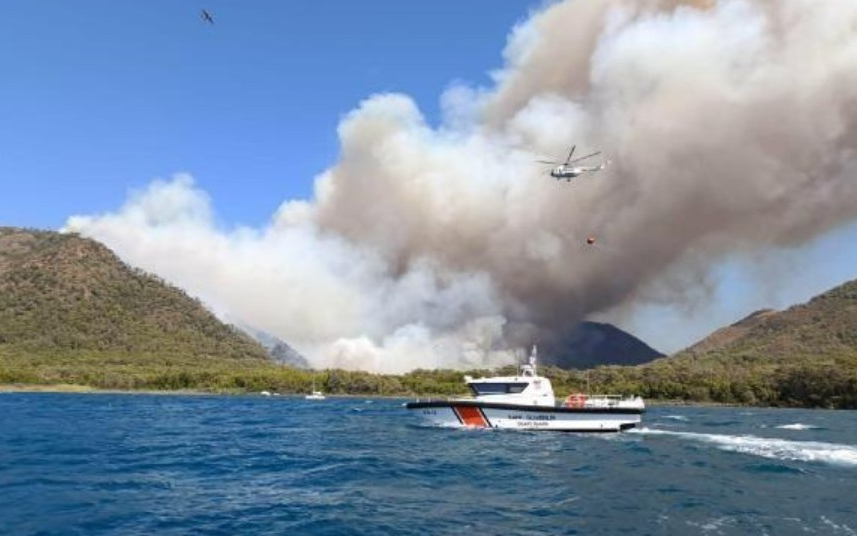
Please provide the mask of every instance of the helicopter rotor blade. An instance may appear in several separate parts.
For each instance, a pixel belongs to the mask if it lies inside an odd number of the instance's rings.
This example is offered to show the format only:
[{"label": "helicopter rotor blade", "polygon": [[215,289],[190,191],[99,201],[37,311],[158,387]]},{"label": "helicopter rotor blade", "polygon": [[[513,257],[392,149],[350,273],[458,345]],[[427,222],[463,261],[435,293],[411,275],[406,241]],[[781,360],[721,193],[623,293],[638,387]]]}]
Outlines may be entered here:
[{"label": "helicopter rotor blade", "polygon": [[578,158],[568,163],[572,163],[580,161],[591,157],[602,153],[600,151],[589,154],[583,157]]},{"label": "helicopter rotor blade", "polygon": [[576,145],[573,145],[572,147],[565,163],[568,164],[571,159],[576,147]]},{"label": "helicopter rotor blade", "polygon": [[541,160],[539,160],[535,161],[540,163],[547,164],[556,164],[556,165],[560,164],[560,162]]}]

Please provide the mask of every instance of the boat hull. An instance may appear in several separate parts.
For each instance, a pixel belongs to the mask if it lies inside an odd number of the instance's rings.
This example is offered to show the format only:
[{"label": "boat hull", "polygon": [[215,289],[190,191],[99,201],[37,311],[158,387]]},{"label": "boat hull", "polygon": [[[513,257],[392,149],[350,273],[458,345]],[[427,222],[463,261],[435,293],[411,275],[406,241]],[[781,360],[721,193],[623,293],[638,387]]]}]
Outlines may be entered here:
[{"label": "boat hull", "polygon": [[533,406],[475,401],[432,401],[407,403],[406,407],[432,424],[445,427],[460,428],[484,428],[530,430],[581,432],[617,432],[637,426],[641,423],[643,409],[633,408],[576,408],[541,406]]}]

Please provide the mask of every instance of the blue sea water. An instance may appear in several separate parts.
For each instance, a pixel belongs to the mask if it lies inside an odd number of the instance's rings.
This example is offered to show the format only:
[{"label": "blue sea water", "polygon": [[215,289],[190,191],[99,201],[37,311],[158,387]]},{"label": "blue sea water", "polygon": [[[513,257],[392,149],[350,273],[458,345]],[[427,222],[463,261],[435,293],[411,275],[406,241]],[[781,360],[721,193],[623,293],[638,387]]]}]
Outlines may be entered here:
[{"label": "blue sea water", "polygon": [[402,400],[339,398],[314,403],[297,397],[222,396],[24,394],[0,393],[0,534],[26,535],[105,534],[579,534],[857,534],[857,412],[723,408],[656,407],[647,411],[644,428],[623,434],[583,435],[543,432],[455,430],[427,427],[402,407]]}]

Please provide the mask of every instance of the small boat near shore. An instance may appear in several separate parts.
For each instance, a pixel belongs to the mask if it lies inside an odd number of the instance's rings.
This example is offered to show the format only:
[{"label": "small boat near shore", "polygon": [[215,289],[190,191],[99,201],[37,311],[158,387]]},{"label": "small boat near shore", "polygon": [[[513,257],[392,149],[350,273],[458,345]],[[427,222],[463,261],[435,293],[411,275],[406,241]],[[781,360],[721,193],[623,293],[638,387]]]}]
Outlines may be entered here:
[{"label": "small boat near shore", "polygon": [[313,380],[313,384],[311,394],[305,395],[305,400],[325,400],[326,396],[322,392],[315,389],[315,383]]},{"label": "small boat near shore", "polygon": [[550,380],[537,374],[537,351],[534,346],[528,363],[521,365],[518,376],[474,378],[465,375],[464,379],[474,396],[470,398],[455,398],[439,400],[419,400],[407,403],[406,408],[416,413],[433,424],[446,427],[463,428],[482,428],[588,432],[617,432],[639,426],[646,406],[639,396],[572,394],[561,404],[557,404]]}]

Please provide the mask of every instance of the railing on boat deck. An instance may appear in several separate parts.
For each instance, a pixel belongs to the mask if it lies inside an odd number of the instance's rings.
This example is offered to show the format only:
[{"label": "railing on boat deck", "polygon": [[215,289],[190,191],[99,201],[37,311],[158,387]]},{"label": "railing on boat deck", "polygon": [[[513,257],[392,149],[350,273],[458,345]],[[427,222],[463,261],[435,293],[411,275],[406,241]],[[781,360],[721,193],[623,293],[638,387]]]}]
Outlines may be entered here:
[{"label": "railing on boat deck", "polygon": [[[597,394],[587,395],[578,393],[568,396],[572,397],[583,396],[581,400],[585,403],[585,407],[615,407],[623,405],[635,405],[645,406],[642,398],[638,396]],[[430,397],[426,398],[417,398],[416,403],[425,402],[442,401],[447,402],[451,401],[476,400],[475,398],[451,397]],[[557,405],[563,406],[567,405],[568,398]]]},{"label": "railing on boat deck", "polygon": [[610,395],[604,394],[596,394],[592,395],[585,395],[585,407],[614,407],[626,405],[644,405],[643,399],[638,396]]}]

